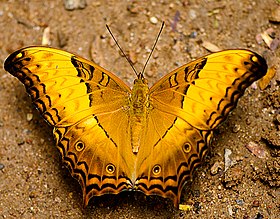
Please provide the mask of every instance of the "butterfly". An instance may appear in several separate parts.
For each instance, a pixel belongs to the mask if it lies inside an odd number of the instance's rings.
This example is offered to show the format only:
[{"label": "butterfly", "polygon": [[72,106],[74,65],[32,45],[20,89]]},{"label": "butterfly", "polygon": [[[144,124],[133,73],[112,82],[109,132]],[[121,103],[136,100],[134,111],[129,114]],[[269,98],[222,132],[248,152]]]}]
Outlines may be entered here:
[{"label": "butterfly", "polygon": [[171,199],[178,208],[183,187],[192,177],[195,169],[200,166],[207,153],[213,135],[213,131],[227,116],[236,105],[238,100],[243,94],[246,88],[266,74],[267,66],[265,59],[250,50],[226,50],[210,54],[182,66],[166,75],[149,88],[148,84],[143,72],[138,74],[132,89],[116,76],[98,65],[79,56],[62,50],[48,47],[35,46],[20,49],[11,54],[4,63],[4,68],[23,83],[35,106],[43,117],[53,129],[56,145],[64,161],[69,168],[72,175],[77,178],[82,188],[83,194],[84,206],[87,206],[91,197],[106,194],[117,194],[123,191],[140,191],[147,195],[157,195]]}]

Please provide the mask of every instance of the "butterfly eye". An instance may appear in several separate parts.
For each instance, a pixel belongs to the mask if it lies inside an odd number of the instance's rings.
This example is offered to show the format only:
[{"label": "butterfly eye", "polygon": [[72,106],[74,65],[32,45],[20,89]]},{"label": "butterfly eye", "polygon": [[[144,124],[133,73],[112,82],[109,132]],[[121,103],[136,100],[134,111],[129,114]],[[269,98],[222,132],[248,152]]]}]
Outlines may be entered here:
[{"label": "butterfly eye", "polygon": [[154,166],[152,171],[154,175],[158,175],[161,171],[161,166],[160,165],[156,165]]},{"label": "butterfly eye", "polygon": [[77,143],[76,141],[75,148],[78,152],[79,152],[83,150],[85,146],[83,142],[82,141],[78,141]]},{"label": "butterfly eye", "polygon": [[115,171],[115,166],[112,164],[108,164],[106,167],[106,172],[110,174],[114,173]]},{"label": "butterfly eye", "polygon": [[183,145],[183,150],[185,153],[189,153],[191,150],[191,145],[188,143],[187,143]]}]

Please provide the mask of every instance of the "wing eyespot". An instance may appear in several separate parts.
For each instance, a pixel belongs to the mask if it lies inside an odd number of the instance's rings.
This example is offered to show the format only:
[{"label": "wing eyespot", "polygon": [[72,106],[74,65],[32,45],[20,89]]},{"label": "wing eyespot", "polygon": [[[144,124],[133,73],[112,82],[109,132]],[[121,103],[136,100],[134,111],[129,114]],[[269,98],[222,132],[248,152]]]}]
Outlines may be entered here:
[{"label": "wing eyespot", "polygon": [[161,171],[161,166],[157,164],[157,165],[154,166],[152,170],[152,173],[155,175],[159,175]]},{"label": "wing eyespot", "polygon": [[83,150],[84,150],[85,146],[85,144],[81,141],[77,141],[75,145],[75,149],[79,152]]},{"label": "wing eyespot", "polygon": [[191,150],[191,145],[189,143],[185,143],[183,146],[183,150],[185,153],[189,153]]},{"label": "wing eyespot", "polygon": [[109,174],[113,174],[115,171],[115,166],[112,164],[108,164],[106,167],[106,172]]}]

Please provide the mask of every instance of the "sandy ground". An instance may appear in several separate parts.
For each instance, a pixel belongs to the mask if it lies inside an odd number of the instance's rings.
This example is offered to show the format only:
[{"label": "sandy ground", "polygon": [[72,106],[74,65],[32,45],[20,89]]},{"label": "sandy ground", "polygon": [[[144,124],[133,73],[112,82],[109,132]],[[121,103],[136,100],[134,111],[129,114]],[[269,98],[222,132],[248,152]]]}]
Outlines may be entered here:
[{"label": "sandy ground", "polygon": [[[279,218],[280,212],[280,168],[279,135],[280,113],[279,71],[266,90],[262,91],[255,85],[250,87],[228,119],[217,130],[209,155],[204,164],[197,172],[192,185],[188,185],[180,203],[191,205],[191,211],[181,211],[174,209],[172,203],[168,200],[157,197],[147,197],[142,194],[126,192],[116,196],[109,195],[93,199],[86,209],[82,209],[82,196],[80,186],[70,175],[67,169],[63,166],[52,137],[52,131],[42,119],[33,107],[29,98],[20,82],[7,73],[1,68],[0,75],[0,218],[242,218],[246,219]],[[88,0],[85,8],[71,11],[66,10],[62,1],[15,1],[0,1],[0,60],[1,66],[9,53],[23,46],[40,45],[45,28],[50,27],[50,45],[72,51],[96,62],[122,78],[127,84],[131,85],[135,76],[125,59],[121,56],[105,27],[105,23],[109,25],[125,51],[135,63],[136,68],[140,71],[148,55],[163,19],[166,25],[146,72],[146,76],[151,84],[178,66],[208,53],[202,43],[207,41],[213,43],[221,49],[248,48],[257,52],[266,58],[269,66],[275,65],[279,69],[280,61],[280,48],[273,51],[263,42],[257,42],[256,36],[269,28],[279,31],[279,23],[273,23],[269,21],[273,9],[280,6],[275,0],[235,1],[219,0],[199,1],[193,0],[171,1],[167,0],[157,1],[92,1]],[[228,148],[232,152],[230,159],[235,163],[224,173],[224,153]],[[260,159],[245,147],[252,142],[266,155]]]}]

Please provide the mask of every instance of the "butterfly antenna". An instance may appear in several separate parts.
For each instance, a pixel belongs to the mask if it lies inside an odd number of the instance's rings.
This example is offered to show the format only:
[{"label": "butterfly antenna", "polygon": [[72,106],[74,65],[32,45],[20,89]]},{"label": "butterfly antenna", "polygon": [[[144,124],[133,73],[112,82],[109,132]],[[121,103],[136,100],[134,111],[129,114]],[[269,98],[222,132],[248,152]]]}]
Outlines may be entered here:
[{"label": "butterfly antenna", "polygon": [[144,72],[149,61],[155,48],[161,34],[164,26],[165,24],[163,20],[162,25],[159,32],[157,36],[154,44],[148,58],[147,59],[147,60],[143,68],[142,72],[139,73],[143,76]]},{"label": "butterfly antenna", "polygon": [[106,23],[106,27],[113,39],[120,50],[121,52],[124,56],[132,68],[138,78],[138,74],[132,62],[124,52],[122,48],[120,46],[113,34],[110,29],[108,25]]}]

